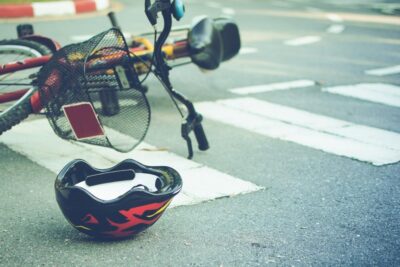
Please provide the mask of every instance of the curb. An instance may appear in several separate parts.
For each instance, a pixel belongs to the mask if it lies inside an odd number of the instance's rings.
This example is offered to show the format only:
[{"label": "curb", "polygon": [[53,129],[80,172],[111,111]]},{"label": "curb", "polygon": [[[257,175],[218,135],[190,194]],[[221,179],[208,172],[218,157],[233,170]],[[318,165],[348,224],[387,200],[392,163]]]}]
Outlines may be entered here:
[{"label": "curb", "polygon": [[53,16],[72,15],[81,13],[97,11],[107,9],[110,5],[110,0],[76,0],[60,1],[56,1],[50,2],[35,2],[28,4],[8,4],[0,5],[0,18],[9,18],[30,17]]}]

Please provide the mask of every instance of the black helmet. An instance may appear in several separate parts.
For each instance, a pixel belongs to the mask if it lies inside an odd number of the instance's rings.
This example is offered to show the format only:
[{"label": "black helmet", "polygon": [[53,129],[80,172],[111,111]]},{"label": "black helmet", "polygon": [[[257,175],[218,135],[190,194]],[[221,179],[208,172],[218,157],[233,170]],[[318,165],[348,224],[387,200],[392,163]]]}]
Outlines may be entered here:
[{"label": "black helmet", "polygon": [[[141,232],[156,222],[171,202],[174,196],[178,194],[182,187],[182,181],[180,176],[173,168],[162,166],[152,167],[143,165],[136,161],[128,159],[109,169],[97,169],[90,166],[86,161],[77,159],[70,162],[63,168],[57,177],[55,183],[56,199],[66,219],[78,230],[89,235],[104,238],[123,238]],[[105,186],[110,183],[137,179],[141,175],[153,185],[143,183],[137,184],[124,193],[111,199],[101,199],[90,192],[87,188],[99,186]],[[153,179],[148,179],[150,174]]]}]

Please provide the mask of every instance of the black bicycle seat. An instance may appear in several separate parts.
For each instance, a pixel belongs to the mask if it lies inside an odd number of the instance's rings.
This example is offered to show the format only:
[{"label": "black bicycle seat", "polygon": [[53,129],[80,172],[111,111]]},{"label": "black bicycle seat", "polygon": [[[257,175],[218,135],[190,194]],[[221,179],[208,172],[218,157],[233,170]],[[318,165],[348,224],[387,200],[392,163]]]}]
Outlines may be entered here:
[{"label": "black bicycle seat", "polygon": [[213,21],[214,26],[221,36],[223,51],[222,61],[226,61],[232,58],[238,54],[241,47],[241,42],[239,29],[237,24],[230,18],[221,17],[219,18],[215,18]]},{"label": "black bicycle seat", "polygon": [[188,34],[188,41],[191,58],[193,62],[201,68],[211,70],[218,68],[221,61],[222,61],[224,52],[223,51],[222,39],[220,34],[218,30],[214,26],[213,20],[207,17],[204,17],[197,21]]}]

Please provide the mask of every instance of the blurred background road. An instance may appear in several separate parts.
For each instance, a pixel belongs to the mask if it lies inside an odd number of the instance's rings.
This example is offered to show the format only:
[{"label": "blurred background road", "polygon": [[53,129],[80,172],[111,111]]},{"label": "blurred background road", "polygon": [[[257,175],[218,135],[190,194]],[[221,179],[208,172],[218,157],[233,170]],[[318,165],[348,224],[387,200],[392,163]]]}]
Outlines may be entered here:
[{"label": "blurred background road", "polygon": [[[203,73],[192,65],[173,70],[172,79],[175,87],[190,98],[205,117],[204,124],[211,146],[208,152],[195,151],[195,162],[263,188],[255,192],[171,209],[151,228],[134,238],[120,242],[105,242],[93,240],[79,233],[67,224],[56,204],[53,189],[55,171],[50,166],[53,158],[37,160],[27,145],[13,146],[11,130],[7,138],[0,136],[0,194],[0,266],[42,265],[59,266],[230,266],[252,266],[367,265],[400,266],[400,30],[399,1],[345,0],[287,0],[217,0],[213,1],[187,0],[187,17],[175,26],[189,24],[196,15],[233,17],[241,29],[242,49],[239,55],[213,72]],[[149,80],[149,99],[152,106],[152,122],[146,142],[169,151],[184,158],[187,152],[179,132],[180,119],[168,97],[154,80]],[[104,14],[79,16],[75,18],[30,20],[36,32],[53,38],[64,44],[80,41],[108,28],[110,24]],[[140,1],[122,0],[115,4],[117,15],[124,32],[138,33],[150,30]],[[0,25],[1,38],[15,38],[15,25],[27,20],[2,21]],[[208,181],[202,189],[212,191],[218,186]],[[41,154],[48,155],[55,147],[42,147]],[[32,143],[28,136],[24,142]]]}]

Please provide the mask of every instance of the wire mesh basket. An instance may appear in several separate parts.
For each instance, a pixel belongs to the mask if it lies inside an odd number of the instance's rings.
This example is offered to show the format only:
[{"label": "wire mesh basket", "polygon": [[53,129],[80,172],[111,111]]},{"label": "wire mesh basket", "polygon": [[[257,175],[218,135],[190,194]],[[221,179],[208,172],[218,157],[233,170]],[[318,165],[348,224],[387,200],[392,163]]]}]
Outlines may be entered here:
[{"label": "wire mesh basket", "polygon": [[131,55],[121,32],[117,29],[111,29],[93,37],[87,41],[81,43],[69,45],[56,52],[48,63],[40,71],[38,77],[38,84],[42,106],[46,108],[46,115],[55,133],[63,139],[78,141],[101,146],[109,147],[122,152],[130,151],[142,141],[146,134],[150,123],[150,106],[138,78]]}]

